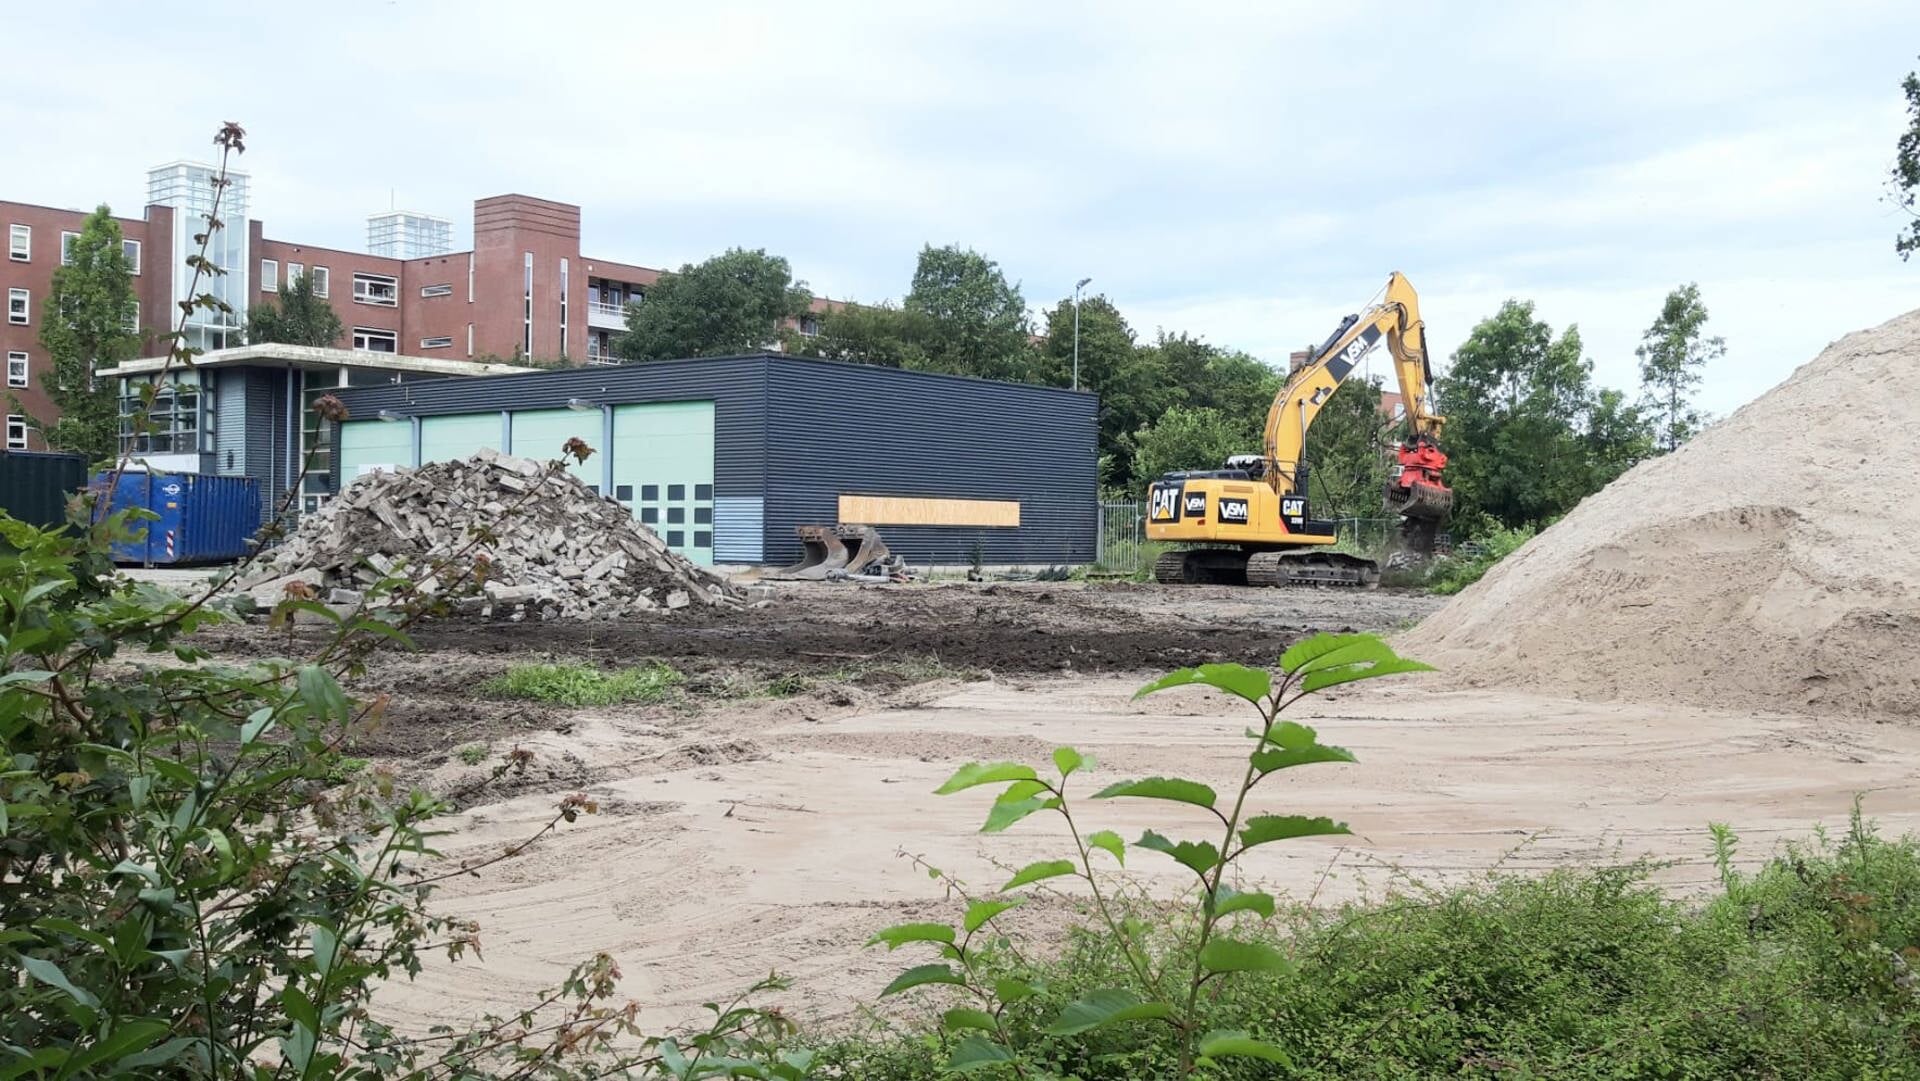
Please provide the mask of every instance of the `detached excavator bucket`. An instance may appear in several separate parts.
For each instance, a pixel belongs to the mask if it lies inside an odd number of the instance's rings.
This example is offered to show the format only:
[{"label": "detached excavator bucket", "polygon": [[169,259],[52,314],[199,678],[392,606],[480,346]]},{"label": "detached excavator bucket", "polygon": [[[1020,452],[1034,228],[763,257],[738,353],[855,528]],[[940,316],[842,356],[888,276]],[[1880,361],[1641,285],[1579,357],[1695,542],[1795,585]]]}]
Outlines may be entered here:
[{"label": "detached excavator bucket", "polygon": [[847,565],[848,553],[833,527],[814,525],[796,526],[796,533],[804,545],[804,558],[796,564],[764,572],[761,577],[771,579],[824,580],[831,572],[842,569]]},{"label": "detached excavator bucket", "polygon": [[874,566],[888,561],[892,553],[875,528],[869,525],[840,525],[833,528],[834,535],[845,551],[843,566],[846,574],[856,576],[872,572],[884,573],[884,569]]}]

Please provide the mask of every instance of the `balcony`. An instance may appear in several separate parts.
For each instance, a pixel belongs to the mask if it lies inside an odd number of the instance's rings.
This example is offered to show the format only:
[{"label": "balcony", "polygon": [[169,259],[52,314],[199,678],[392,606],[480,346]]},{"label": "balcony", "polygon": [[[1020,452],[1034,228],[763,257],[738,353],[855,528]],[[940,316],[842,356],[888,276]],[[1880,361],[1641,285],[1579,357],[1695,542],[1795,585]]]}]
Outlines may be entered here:
[{"label": "balcony", "polygon": [[588,324],[591,328],[624,331],[626,327],[626,305],[590,299],[587,303],[588,311]]}]

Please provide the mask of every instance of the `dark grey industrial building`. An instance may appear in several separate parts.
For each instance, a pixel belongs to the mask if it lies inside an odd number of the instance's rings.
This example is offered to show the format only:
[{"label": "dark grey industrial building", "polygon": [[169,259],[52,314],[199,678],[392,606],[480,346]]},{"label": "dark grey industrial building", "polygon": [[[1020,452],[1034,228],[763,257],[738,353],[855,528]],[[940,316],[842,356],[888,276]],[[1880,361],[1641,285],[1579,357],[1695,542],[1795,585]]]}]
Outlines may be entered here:
[{"label": "dark grey industrial building", "polygon": [[351,416],[336,432],[332,465],[336,488],[364,472],[471,454],[483,446],[522,456],[556,458],[566,437],[579,434],[602,452],[576,471],[583,481],[629,505],[676,549],[702,563],[783,565],[801,558],[796,525],[870,523],[911,564],[967,564],[977,552],[986,564],[1068,564],[1094,559],[1097,510],[1096,397],[1089,393],[762,353],[748,355],[341,389]]}]

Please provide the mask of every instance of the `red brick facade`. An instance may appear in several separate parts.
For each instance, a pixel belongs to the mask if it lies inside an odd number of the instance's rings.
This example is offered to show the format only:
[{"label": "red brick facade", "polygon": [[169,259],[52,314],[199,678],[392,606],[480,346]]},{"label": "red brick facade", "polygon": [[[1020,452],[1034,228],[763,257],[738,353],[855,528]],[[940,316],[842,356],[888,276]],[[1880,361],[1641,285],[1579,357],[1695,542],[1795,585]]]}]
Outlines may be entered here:
[{"label": "red brick facade", "polygon": [[[44,388],[51,361],[39,340],[55,270],[61,265],[63,233],[79,234],[89,213],[0,201],[0,234],[7,244],[0,252],[0,299],[8,306],[0,312],[0,360],[7,362],[0,372],[0,413],[8,417],[9,429],[0,432],[0,449],[22,449],[8,444],[14,416],[26,418],[26,449],[43,450],[47,445],[37,426],[58,419]],[[116,217],[125,241],[138,245],[138,264],[134,287],[146,351],[155,351],[154,327],[168,324],[172,283],[171,235],[173,212],[169,207],[149,207],[145,220]],[[25,323],[14,321],[13,290],[25,290]],[[23,227],[27,248],[24,259],[16,257],[13,241],[17,227]],[[26,386],[17,386],[18,355],[27,355]]]}]

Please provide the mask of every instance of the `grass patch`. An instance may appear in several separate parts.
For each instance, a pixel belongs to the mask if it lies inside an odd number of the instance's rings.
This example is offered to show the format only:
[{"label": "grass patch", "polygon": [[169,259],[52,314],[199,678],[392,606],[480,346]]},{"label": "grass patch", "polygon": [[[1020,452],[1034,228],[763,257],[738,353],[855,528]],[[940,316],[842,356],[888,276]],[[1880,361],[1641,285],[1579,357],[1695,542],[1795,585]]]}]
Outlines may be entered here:
[{"label": "grass patch", "polygon": [[683,681],[683,676],[669,665],[657,663],[642,667],[608,670],[580,663],[516,665],[482,685],[482,692],[495,697],[529,700],[573,707],[600,706],[630,703],[650,703],[665,700]]},{"label": "grass patch", "polygon": [[489,748],[485,743],[471,743],[457,748],[454,753],[457,759],[464,764],[470,766],[477,766],[488,758]]},{"label": "grass patch", "polygon": [[[1846,837],[1795,848],[1751,875],[1728,870],[1719,893],[1704,902],[1673,901],[1648,881],[1649,866],[1558,871],[1543,877],[1495,876],[1458,888],[1411,892],[1331,912],[1296,911],[1265,922],[1238,916],[1234,937],[1265,939],[1294,959],[1295,973],[1235,976],[1210,987],[1204,1021],[1209,1028],[1239,1029],[1283,1047],[1294,1061],[1290,1072],[1242,1059],[1224,1063],[1208,1077],[1399,1078],[1456,1076],[1534,1078],[1920,1078],[1920,849],[1912,838],[1881,840],[1857,820]],[[1109,934],[1091,927],[1075,931],[1057,960],[1003,951],[995,963],[1044,991],[1011,1009],[1015,1040],[1043,1074],[1099,1081],[1171,1075],[1174,1043],[1157,1023],[1118,1024],[1070,1037],[1044,1032],[1065,1005],[1094,987],[1125,987],[1146,999],[1160,996],[1138,982]],[[955,1038],[908,1023],[827,1043],[820,1050],[840,1076],[886,1081],[937,1077]],[[1162,957],[1173,957],[1193,915],[1174,909],[1139,909],[1137,916],[1167,930]]]}]

